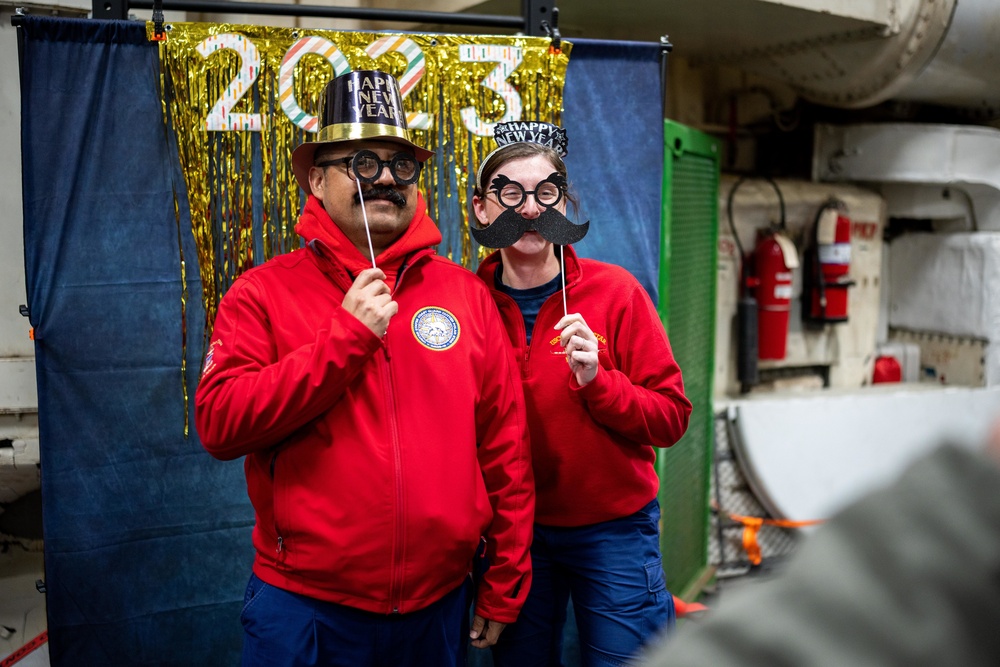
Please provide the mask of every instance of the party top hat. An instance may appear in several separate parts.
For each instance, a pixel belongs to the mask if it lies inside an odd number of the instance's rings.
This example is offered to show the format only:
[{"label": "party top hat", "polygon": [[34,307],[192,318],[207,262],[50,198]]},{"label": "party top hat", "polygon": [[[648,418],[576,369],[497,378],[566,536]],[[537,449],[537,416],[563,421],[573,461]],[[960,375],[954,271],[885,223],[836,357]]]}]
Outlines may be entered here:
[{"label": "party top hat", "polygon": [[292,152],[292,168],[298,184],[306,193],[310,192],[308,176],[317,149],[322,146],[346,141],[372,139],[394,142],[412,148],[418,161],[423,162],[435,154],[415,144],[410,139],[398,83],[392,75],[381,71],[355,70],[334,78],[326,87],[321,105],[320,129],[314,140],[302,143]]}]

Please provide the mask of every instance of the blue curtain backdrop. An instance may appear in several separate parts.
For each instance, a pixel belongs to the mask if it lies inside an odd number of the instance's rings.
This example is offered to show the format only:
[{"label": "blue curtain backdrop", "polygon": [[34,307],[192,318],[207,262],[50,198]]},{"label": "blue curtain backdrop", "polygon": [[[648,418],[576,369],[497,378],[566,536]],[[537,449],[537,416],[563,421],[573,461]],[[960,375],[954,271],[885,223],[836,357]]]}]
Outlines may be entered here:
[{"label": "blue curtain backdrop", "polygon": [[635,275],[656,303],[658,295],[663,162],[664,157],[663,120],[659,44],[574,39],[565,82],[563,123],[569,138],[566,160],[570,181],[580,200],[581,212],[579,221],[590,220],[591,226],[586,237],[574,247],[581,255],[621,265]]},{"label": "blue curtain backdrop", "polygon": [[[241,631],[238,619],[251,560],[250,531],[252,520],[240,462],[221,463],[205,454],[193,429],[191,406],[201,360],[203,320],[195,252],[175,145],[163,124],[156,45],[147,42],[142,23],[24,17],[22,24],[22,141],[25,252],[29,311],[36,338],[49,646],[52,665],[238,665]],[[652,292],[657,283],[662,155],[658,47],[582,40],[575,43],[567,77],[564,120],[570,135],[570,173],[592,227],[579,252],[626,266]],[[181,260],[186,266],[186,286],[181,279]],[[185,435],[185,410],[192,426]]]},{"label": "blue curtain backdrop", "polygon": [[[235,665],[240,647],[239,605],[251,560],[248,540],[253,517],[247,501],[240,462],[222,463],[208,457],[193,432],[185,438],[184,382],[192,397],[200,364],[203,315],[189,218],[176,221],[173,190],[184,191],[178,163],[166,139],[158,89],[157,47],[146,40],[144,26],[136,23],[27,18],[23,24],[22,125],[25,249],[30,321],[35,329],[50,660],[53,665]],[[181,251],[187,263],[187,375],[183,377]]]}]

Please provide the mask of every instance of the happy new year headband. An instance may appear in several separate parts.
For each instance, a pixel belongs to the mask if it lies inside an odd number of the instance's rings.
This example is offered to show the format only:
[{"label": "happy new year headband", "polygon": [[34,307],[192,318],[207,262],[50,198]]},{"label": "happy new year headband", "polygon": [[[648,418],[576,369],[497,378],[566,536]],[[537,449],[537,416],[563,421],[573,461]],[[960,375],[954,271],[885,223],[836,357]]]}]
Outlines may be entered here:
[{"label": "happy new year headband", "polygon": [[555,151],[561,159],[566,156],[568,140],[565,129],[550,123],[538,121],[510,121],[496,124],[494,128],[494,139],[499,146],[489,153],[481,163],[477,172],[476,184],[479,190],[483,190],[482,176],[487,166],[497,154],[504,150],[507,146],[518,143],[533,143],[549,147]]}]

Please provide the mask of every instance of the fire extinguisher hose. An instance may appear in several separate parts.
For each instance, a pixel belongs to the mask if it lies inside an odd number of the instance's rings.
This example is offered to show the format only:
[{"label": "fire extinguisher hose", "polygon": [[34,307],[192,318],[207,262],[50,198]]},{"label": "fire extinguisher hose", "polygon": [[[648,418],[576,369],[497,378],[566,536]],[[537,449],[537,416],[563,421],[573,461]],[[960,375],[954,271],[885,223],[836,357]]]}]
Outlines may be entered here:
[{"label": "fire extinguisher hose", "polygon": [[[737,312],[738,337],[737,342],[737,376],[740,382],[741,392],[746,393],[759,382],[758,369],[758,358],[759,342],[757,329],[758,325],[758,305],[756,299],[746,291],[750,281],[749,264],[735,227],[733,212],[733,203],[736,192],[750,177],[744,176],[738,179],[728,193],[726,208],[728,223],[737,252],[739,267],[737,273],[739,277],[739,296]],[[780,189],[772,179],[763,177],[773,188],[778,198],[780,215],[779,226],[783,232],[786,228],[785,202]]]},{"label": "fire extinguisher hose", "polygon": [[[749,273],[745,254],[735,227],[733,212],[733,203],[736,192],[742,184],[752,177],[744,176],[739,178],[730,190],[727,196],[727,215],[728,223],[738,254],[741,265],[740,271],[741,277],[741,288],[745,286]],[[786,216],[784,199],[780,189],[774,180],[767,177],[762,178],[771,185],[777,196],[779,204],[779,221],[778,226],[781,231],[786,231]]]}]

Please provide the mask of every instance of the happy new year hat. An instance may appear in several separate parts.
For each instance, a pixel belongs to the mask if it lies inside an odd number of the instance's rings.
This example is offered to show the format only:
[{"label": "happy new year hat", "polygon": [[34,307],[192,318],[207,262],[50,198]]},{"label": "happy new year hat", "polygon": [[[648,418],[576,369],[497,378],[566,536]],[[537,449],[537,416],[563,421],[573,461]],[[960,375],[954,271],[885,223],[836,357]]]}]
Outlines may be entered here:
[{"label": "happy new year hat", "polygon": [[398,83],[392,75],[381,71],[357,70],[336,77],[326,86],[321,104],[320,129],[314,140],[302,143],[292,152],[292,168],[298,184],[306,193],[310,192],[308,173],[313,164],[315,152],[320,146],[354,140],[375,139],[394,142],[413,149],[418,162],[424,162],[435,154],[415,144],[410,139]]},{"label": "happy new year hat", "polygon": [[485,168],[490,162],[492,158],[509,145],[517,143],[534,143],[552,148],[561,158],[566,156],[568,140],[565,129],[550,123],[538,121],[512,121],[499,123],[494,126],[494,138],[498,147],[489,153],[482,161],[477,172],[476,184],[479,189],[483,190],[482,178]]}]

